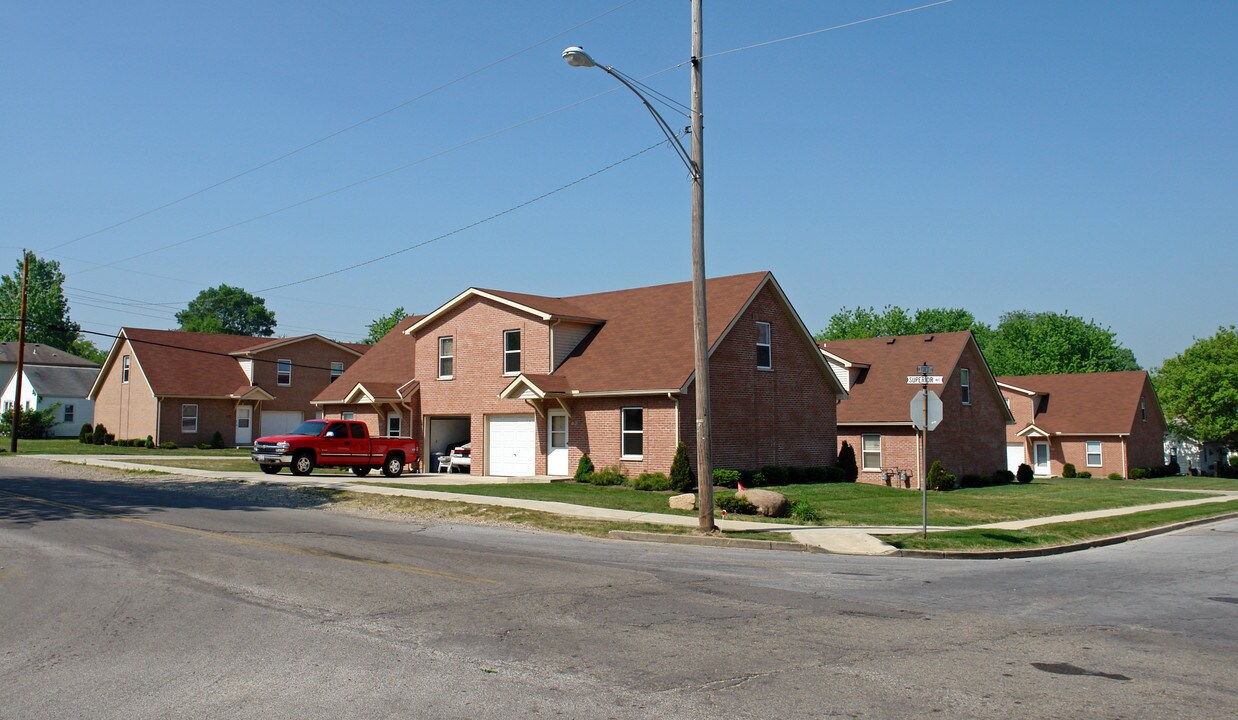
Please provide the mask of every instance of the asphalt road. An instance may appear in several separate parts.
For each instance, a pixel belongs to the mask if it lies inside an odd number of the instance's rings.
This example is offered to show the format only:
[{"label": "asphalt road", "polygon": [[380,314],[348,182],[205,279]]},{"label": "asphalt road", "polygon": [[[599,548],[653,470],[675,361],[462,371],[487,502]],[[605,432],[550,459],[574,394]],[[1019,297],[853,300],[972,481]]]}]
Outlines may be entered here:
[{"label": "asphalt road", "polygon": [[716,549],[597,540],[487,526],[361,516],[326,508],[296,490],[158,478],[119,479],[111,472],[4,458],[0,471],[0,718],[802,718],[839,717],[882,718],[1232,718],[1238,714],[1238,520],[1083,553],[1019,561],[943,561]]}]

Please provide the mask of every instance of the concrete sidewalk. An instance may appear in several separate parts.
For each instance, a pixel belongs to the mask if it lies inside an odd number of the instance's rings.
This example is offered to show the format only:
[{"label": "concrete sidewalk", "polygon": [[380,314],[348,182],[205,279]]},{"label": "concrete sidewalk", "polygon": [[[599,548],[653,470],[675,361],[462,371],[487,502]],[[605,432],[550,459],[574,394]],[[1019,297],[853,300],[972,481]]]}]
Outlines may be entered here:
[{"label": "concrete sidewalk", "polygon": [[[159,466],[113,459],[118,456],[27,455],[32,458],[126,470],[165,470],[170,473],[193,477],[323,488],[353,492],[525,509],[567,516],[608,521],[696,527],[699,519],[695,516],[641,512],[576,505],[568,503],[387,487],[357,483],[350,471],[316,470],[314,475],[298,477],[284,474],[268,475],[249,472],[233,472]],[[826,526],[716,519],[719,529],[729,531],[788,532],[794,541],[837,554],[860,555],[890,555],[899,551],[874,536],[917,532],[921,526]],[[1168,491],[1216,495],[1212,497],[1099,510],[972,526],[928,526],[930,532],[972,529],[1022,529],[1056,523],[1117,516],[1152,510],[1230,501],[1238,498],[1238,491],[1162,489]],[[398,481],[421,485],[454,485],[512,483],[548,483],[554,479],[549,477],[514,478],[432,473],[404,475]],[[165,456],[163,460],[180,459],[176,456]],[[201,456],[183,456],[197,460]],[[380,474],[375,480],[386,480]]]}]

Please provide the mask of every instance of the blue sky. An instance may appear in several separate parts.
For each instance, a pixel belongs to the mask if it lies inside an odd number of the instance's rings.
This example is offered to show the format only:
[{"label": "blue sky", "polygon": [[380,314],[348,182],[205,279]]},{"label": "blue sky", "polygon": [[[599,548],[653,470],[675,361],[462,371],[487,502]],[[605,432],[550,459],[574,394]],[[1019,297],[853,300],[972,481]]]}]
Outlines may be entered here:
[{"label": "blue sky", "polygon": [[[685,169],[668,148],[658,147],[542,199],[476,225],[655,145],[661,136],[637,100],[599,70],[568,67],[559,55],[573,44],[680,102],[688,103],[689,3],[636,0],[417,2],[7,2],[0,25],[0,74],[5,132],[0,137],[0,271],[11,272],[23,246],[62,262],[73,316],[88,331],[112,333],[120,326],[176,327],[172,315],[204,288],[227,282],[265,297],[285,335],[315,332],[346,341],[362,338],[370,321],[398,306],[425,313],[472,285],[559,296],[689,279],[690,189]],[[924,2],[839,0],[763,3],[706,1],[704,73],[707,273],[712,276],[770,269],[813,332],[842,306],[966,307],[987,323],[1014,309],[1068,311],[1111,327],[1147,368],[1236,320],[1238,135],[1235,130],[1238,6],[1231,2],[956,2],[740,52],[708,55],[916,7]],[[420,245],[376,264],[285,287],[280,286]],[[673,127],[688,121],[662,106]]]}]

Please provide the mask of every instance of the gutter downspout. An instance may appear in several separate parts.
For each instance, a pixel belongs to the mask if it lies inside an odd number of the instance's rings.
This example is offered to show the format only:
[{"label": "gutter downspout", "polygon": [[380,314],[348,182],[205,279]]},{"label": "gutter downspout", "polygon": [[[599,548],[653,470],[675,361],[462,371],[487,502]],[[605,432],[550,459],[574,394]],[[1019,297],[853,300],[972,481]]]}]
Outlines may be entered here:
[{"label": "gutter downspout", "polygon": [[675,420],[675,445],[677,449],[680,440],[680,408],[678,396],[672,393],[668,392],[668,398],[672,400],[674,404]]},{"label": "gutter downspout", "polygon": [[162,397],[157,397],[157,410],[156,419],[155,436],[154,441],[157,447],[161,441],[162,413]]},{"label": "gutter downspout", "polygon": [[1123,474],[1124,477],[1129,478],[1129,471],[1130,473],[1127,454],[1127,436],[1122,436],[1122,452]]}]

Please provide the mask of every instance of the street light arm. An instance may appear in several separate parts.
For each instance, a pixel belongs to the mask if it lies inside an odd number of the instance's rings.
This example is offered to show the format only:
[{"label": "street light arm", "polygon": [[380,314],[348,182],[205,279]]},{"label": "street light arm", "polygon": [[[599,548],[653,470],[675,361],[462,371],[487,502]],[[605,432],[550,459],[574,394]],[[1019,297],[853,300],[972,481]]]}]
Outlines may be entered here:
[{"label": "street light arm", "polygon": [[671,143],[682,161],[688,169],[694,182],[700,179],[700,170],[680,141],[678,137],[660,113],[656,110],[643,93],[610,66],[595,65],[616,79],[636,95],[653,117],[661,130]]}]

